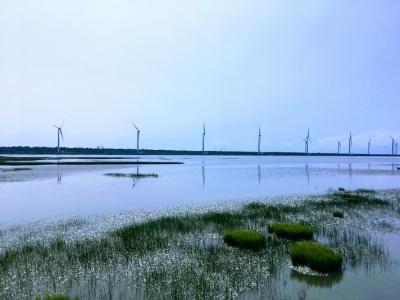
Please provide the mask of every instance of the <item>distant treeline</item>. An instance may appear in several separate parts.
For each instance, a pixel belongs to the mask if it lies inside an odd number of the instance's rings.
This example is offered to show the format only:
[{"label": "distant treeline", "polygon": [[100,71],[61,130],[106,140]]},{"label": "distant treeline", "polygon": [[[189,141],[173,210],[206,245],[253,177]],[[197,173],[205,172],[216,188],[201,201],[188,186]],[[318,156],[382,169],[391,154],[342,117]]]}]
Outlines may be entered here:
[{"label": "distant treeline", "polygon": [[[137,153],[136,149],[124,149],[102,148],[83,148],[79,147],[71,148],[63,147],[59,149],[62,155],[68,155],[136,155]],[[57,154],[57,147],[39,147],[17,146],[11,147],[0,147],[0,154],[15,154],[46,155]],[[140,155],[202,155],[202,151],[174,150],[166,150],[140,149]],[[337,156],[337,153],[311,153],[307,154],[300,152],[263,152],[262,155],[268,155],[305,156],[305,155],[312,156]],[[255,155],[260,155],[256,152],[244,151],[207,151],[205,155],[242,155],[246,156]],[[367,156],[367,154],[352,154],[352,156]],[[348,154],[341,154],[341,156],[348,156]],[[380,156],[387,156],[385,155],[377,155]]]}]

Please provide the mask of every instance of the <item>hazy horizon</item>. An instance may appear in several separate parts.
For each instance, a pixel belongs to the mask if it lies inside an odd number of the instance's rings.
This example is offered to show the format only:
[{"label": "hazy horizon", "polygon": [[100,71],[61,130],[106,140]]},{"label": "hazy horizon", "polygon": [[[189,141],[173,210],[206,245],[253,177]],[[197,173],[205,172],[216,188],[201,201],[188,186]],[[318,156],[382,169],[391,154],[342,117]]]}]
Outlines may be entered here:
[{"label": "hazy horizon", "polygon": [[50,125],[65,122],[63,147],[136,148],[136,132],[130,122],[135,122],[141,129],[141,148],[200,150],[203,120],[207,126],[206,150],[257,151],[258,125],[262,128],[262,151],[303,151],[306,132],[309,127],[312,141],[309,152],[336,152],[338,138],[342,141],[342,152],[346,152],[349,132],[353,132],[353,153],[366,152],[368,139],[372,137],[372,153],[390,153],[390,134],[400,141],[399,115],[400,49],[400,1],[304,1],[300,3],[289,1],[204,1],[198,2],[166,1],[79,1],[57,2],[46,0],[38,2],[5,2],[0,13],[0,96],[2,107],[0,122],[0,146],[55,146],[57,131]]}]

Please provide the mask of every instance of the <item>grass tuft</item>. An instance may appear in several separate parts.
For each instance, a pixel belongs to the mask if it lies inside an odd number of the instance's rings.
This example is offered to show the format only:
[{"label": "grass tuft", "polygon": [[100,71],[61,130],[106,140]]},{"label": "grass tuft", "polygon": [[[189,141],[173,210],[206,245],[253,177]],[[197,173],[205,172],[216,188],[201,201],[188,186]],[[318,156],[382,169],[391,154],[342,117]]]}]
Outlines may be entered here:
[{"label": "grass tuft", "polygon": [[268,226],[268,231],[271,233],[275,233],[278,237],[287,238],[293,240],[309,240],[313,238],[313,231],[311,227],[306,225],[291,223],[276,223]]},{"label": "grass tuft", "polygon": [[231,230],[223,232],[223,238],[224,242],[231,246],[237,247],[243,249],[259,250],[265,246],[265,236],[261,233],[256,231],[242,230]]},{"label": "grass tuft", "polygon": [[334,251],[328,247],[320,244],[316,242],[305,241],[295,243],[292,247],[291,253],[291,257],[293,265],[304,265],[309,267],[314,270],[321,272],[329,272],[340,271],[342,264],[342,258],[341,254]]}]

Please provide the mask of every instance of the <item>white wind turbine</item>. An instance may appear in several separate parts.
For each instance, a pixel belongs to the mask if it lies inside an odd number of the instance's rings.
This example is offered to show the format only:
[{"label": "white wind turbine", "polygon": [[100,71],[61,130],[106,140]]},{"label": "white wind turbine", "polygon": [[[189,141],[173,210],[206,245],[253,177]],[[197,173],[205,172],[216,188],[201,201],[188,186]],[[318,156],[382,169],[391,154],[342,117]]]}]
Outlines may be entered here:
[{"label": "white wind turbine", "polygon": [[205,137],[206,133],[205,124],[203,121],[203,126],[202,141],[202,153],[204,156],[205,152]]},{"label": "white wind turbine", "polygon": [[349,140],[348,144],[349,150],[348,148],[349,154],[350,155],[351,155],[352,145],[352,133],[350,132]]},{"label": "white wind turbine", "polygon": [[396,141],[390,134],[389,137],[390,137],[392,142],[391,149],[392,155],[396,154],[395,153],[395,149]]},{"label": "white wind turbine", "polygon": [[368,155],[370,155],[371,149],[371,137],[369,138],[368,147]]},{"label": "white wind turbine", "polygon": [[311,143],[310,132],[309,134],[309,130],[308,128],[307,135],[307,136],[304,141],[305,141],[305,153],[308,154],[309,152],[309,144]]},{"label": "white wind turbine", "polygon": [[337,149],[337,153],[340,154],[341,150],[341,141],[338,141]]},{"label": "white wind turbine", "polygon": [[258,141],[258,154],[261,154],[261,139],[262,135],[261,134],[261,130],[259,126],[258,130],[259,128]]},{"label": "white wind turbine", "polygon": [[59,156],[60,152],[60,136],[64,142],[62,128],[64,124],[64,120],[60,126],[53,125],[51,125],[57,129],[57,153]]},{"label": "white wind turbine", "polygon": [[135,125],[136,124],[132,122],[132,124],[135,128],[137,132],[137,154],[139,154],[139,146],[140,132],[139,128]]}]

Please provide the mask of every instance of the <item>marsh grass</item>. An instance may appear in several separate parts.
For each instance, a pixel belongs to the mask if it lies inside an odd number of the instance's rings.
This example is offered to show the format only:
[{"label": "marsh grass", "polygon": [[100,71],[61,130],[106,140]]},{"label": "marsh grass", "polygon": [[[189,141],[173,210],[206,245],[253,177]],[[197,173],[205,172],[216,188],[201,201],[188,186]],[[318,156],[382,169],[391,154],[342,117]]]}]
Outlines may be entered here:
[{"label": "marsh grass", "polygon": [[151,174],[135,173],[106,173],[105,176],[115,177],[130,178],[134,178],[134,179],[151,177],[156,178],[158,177],[158,174],[150,173]]},{"label": "marsh grass", "polygon": [[341,254],[334,251],[328,247],[312,241],[304,241],[300,242],[296,242],[292,247],[291,253],[291,257],[293,265],[303,265],[308,266],[312,269],[321,272],[333,272],[340,271],[341,269],[343,259]]},{"label": "marsh grass", "polygon": [[[323,239],[325,244],[339,250],[343,257],[344,265],[355,267],[365,264],[370,267],[386,259],[386,254],[381,245],[368,238],[368,233],[362,234],[362,229],[347,226],[344,222],[350,222],[355,217],[349,218],[334,226],[328,226],[327,222],[332,222],[332,212],[334,208],[346,210],[349,214],[355,212],[366,214],[370,211],[388,212],[393,208],[388,201],[376,198],[369,194],[355,195],[359,201],[348,201],[348,192],[331,194],[295,204],[269,204],[258,202],[250,203],[237,210],[173,215],[150,220],[142,223],[132,224],[109,232],[99,239],[87,239],[68,242],[58,237],[48,244],[42,243],[26,244],[19,247],[7,249],[0,255],[0,297],[9,298],[18,298],[21,294],[32,295],[51,293],[73,294],[85,298],[103,297],[105,291],[115,292],[129,286],[133,290],[140,290],[146,298],[235,298],[243,292],[255,288],[267,278],[274,278],[274,274],[285,265],[290,258],[290,240],[278,239],[271,235],[266,236],[265,247],[257,251],[246,251],[225,245],[220,237],[224,232],[233,228],[241,228],[245,230],[254,230],[266,235],[268,223],[307,223],[313,227],[317,239]],[[211,236],[217,237],[209,247],[201,247],[201,239]],[[362,222],[368,222],[369,218],[362,218]]]},{"label": "marsh grass", "polygon": [[355,190],[356,193],[361,193],[374,194],[377,192],[373,189],[360,188],[360,189]]},{"label": "marsh grass", "polygon": [[285,238],[293,240],[309,240],[313,238],[313,231],[311,227],[307,225],[290,223],[277,223],[273,224],[268,225],[268,231],[277,235],[278,237]]},{"label": "marsh grass", "polygon": [[246,230],[229,230],[223,232],[223,238],[224,242],[231,246],[237,247],[243,249],[259,250],[265,246],[265,238],[264,234],[256,231]]}]

